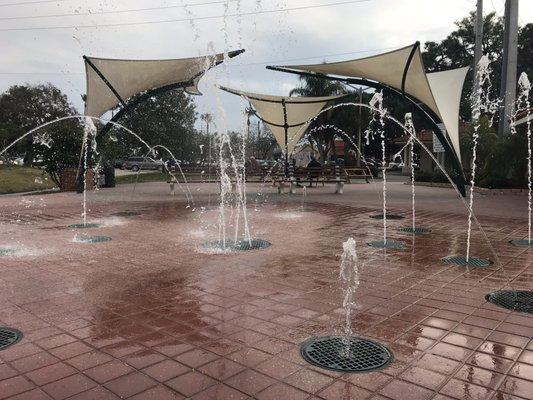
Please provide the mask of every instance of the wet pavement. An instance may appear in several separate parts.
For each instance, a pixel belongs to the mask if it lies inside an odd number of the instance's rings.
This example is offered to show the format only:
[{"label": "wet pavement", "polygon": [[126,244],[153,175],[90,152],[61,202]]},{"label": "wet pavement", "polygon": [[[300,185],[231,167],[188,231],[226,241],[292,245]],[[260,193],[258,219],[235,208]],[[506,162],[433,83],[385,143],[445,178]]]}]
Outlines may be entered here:
[{"label": "wet pavement", "polygon": [[[22,330],[23,341],[0,352],[0,399],[278,399],[533,399],[533,319],[531,314],[512,312],[487,302],[484,295],[500,289],[533,290],[532,251],[509,244],[510,239],[523,238],[527,231],[523,196],[478,197],[479,217],[485,232],[473,231],[472,255],[495,261],[489,268],[467,268],[444,264],[440,258],[454,254],[465,255],[465,208],[450,189],[418,188],[417,226],[432,230],[430,234],[414,237],[397,229],[410,226],[410,187],[401,184],[389,185],[390,210],[407,218],[388,222],[388,238],[406,242],[406,250],[383,250],[366,246],[369,241],[382,240],[382,221],[369,218],[380,211],[379,185],[348,185],[343,196],[334,196],[332,187],[309,189],[305,205],[312,212],[300,212],[301,196],[278,196],[271,187],[249,185],[248,212],[252,236],[269,241],[273,246],[260,250],[219,255],[202,247],[205,242],[217,238],[216,186],[190,186],[197,203],[187,206],[183,196],[170,197],[165,184],[140,184],[132,193],[132,184],[89,194],[89,221],[100,226],[77,231],[67,226],[80,222],[81,196],[73,194],[0,198],[0,246],[16,249],[14,255],[0,256],[0,324]],[[342,292],[338,278],[342,242],[352,235],[356,239],[361,266],[352,325],[355,334],[383,343],[394,353],[394,362],[384,369],[364,374],[344,374],[314,367],[301,358],[298,345],[313,336],[338,334],[343,328]],[[72,241],[79,234],[109,236],[112,241],[91,244]]]}]

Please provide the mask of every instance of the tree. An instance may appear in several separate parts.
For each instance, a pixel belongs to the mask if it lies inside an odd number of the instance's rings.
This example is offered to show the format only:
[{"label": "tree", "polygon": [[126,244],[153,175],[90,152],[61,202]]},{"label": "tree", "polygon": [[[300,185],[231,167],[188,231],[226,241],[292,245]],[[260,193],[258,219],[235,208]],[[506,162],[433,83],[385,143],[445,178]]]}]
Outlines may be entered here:
[{"label": "tree", "polygon": [[[426,68],[429,72],[439,71],[472,65],[474,58],[475,36],[474,30],[475,22],[475,11],[455,24],[457,29],[450,33],[446,38],[439,42],[430,41],[425,43],[423,57]],[[487,55],[492,62],[491,66],[493,71],[491,82],[493,91],[492,96],[495,97],[499,96],[502,59],[504,21],[493,12],[484,16],[483,29],[483,54]],[[518,75],[525,71],[531,78],[533,75],[533,56],[531,50],[533,43],[533,24],[528,24],[519,29],[518,42]],[[461,104],[460,115],[462,120],[469,120],[471,113],[470,98],[473,84],[472,79],[472,70],[470,72],[465,83]]]},{"label": "tree", "polygon": [[[19,137],[30,130],[39,126],[47,122],[53,121],[61,117],[72,116],[77,114],[76,110],[69,102],[66,95],[61,92],[58,88],[49,83],[38,85],[16,85],[11,87],[5,92],[0,95],[0,135],[2,135],[1,142],[7,142],[15,137]],[[24,163],[31,166],[35,157],[34,135],[29,135],[26,139],[19,144],[15,149],[19,153],[16,155],[24,155]],[[47,131],[54,128],[52,125]]]},{"label": "tree", "polygon": [[[339,82],[312,76],[304,75],[300,75],[300,85],[290,91],[289,95],[312,97],[331,96],[339,95],[346,92],[344,86]],[[327,160],[327,155],[332,148],[334,139],[337,134],[333,129],[323,129],[317,130],[315,129],[312,134],[308,136],[308,140],[319,151],[320,157],[323,162]],[[332,109],[320,115],[308,128],[308,132],[315,128],[326,124],[330,124],[338,110]]]},{"label": "tree", "polygon": [[[175,89],[150,98],[134,107],[131,111],[124,115],[118,122],[136,133],[151,146],[158,145],[164,145],[171,151],[178,160],[195,161],[200,157],[199,136],[194,127],[197,115],[193,100],[180,89]],[[114,127],[109,132],[110,138],[121,145],[123,156],[131,155],[132,150],[139,155],[145,155],[148,150],[139,140],[118,127]],[[165,154],[165,159],[171,156]]]}]

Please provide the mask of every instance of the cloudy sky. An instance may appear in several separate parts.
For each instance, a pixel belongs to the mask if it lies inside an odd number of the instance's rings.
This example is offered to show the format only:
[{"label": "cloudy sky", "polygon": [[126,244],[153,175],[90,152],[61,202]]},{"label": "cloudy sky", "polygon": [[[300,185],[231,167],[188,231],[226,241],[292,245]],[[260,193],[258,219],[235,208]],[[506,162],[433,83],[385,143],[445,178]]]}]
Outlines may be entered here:
[{"label": "cloudy sky", "polygon": [[[294,76],[265,70],[265,64],[309,63],[357,58],[407,45],[416,41],[441,40],[452,30],[454,23],[476,8],[474,0],[0,0],[0,92],[14,84],[51,82],[63,90],[78,109],[82,111],[81,94],[85,93],[85,79],[82,55],[100,57],[142,59],[175,58],[203,55],[212,51],[245,48],[247,53],[209,72],[199,86],[205,96],[196,98],[199,112],[210,112],[217,116],[218,129],[235,129],[239,126],[244,105],[240,99],[215,89],[215,83],[249,91],[286,95],[297,82]],[[533,22],[533,0],[522,0],[520,6],[520,24]],[[485,12],[495,11],[503,15],[504,0],[485,0]]]}]

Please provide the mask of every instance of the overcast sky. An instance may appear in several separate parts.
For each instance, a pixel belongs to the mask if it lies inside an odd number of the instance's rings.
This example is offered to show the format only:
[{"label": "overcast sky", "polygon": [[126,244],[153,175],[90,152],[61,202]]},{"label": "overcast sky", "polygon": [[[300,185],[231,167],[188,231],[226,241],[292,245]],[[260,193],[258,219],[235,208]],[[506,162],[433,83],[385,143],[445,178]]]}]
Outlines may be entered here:
[{"label": "overcast sky", "polygon": [[[213,49],[217,52],[245,47],[246,53],[209,72],[199,85],[204,96],[196,98],[199,112],[209,112],[215,115],[218,129],[238,129],[244,104],[240,99],[213,88],[216,83],[248,91],[285,95],[297,82],[294,76],[265,70],[265,65],[291,62],[306,63],[358,58],[410,44],[416,41],[441,40],[453,29],[454,23],[476,8],[474,0],[196,0],[0,0],[0,92],[14,84],[51,82],[61,88],[77,108],[82,111],[81,94],[85,93],[85,79],[82,55],[101,57],[143,59],[176,58],[204,55]],[[533,22],[533,0],[520,0],[520,24]],[[485,13],[493,11],[503,15],[504,0],[485,0]]]}]

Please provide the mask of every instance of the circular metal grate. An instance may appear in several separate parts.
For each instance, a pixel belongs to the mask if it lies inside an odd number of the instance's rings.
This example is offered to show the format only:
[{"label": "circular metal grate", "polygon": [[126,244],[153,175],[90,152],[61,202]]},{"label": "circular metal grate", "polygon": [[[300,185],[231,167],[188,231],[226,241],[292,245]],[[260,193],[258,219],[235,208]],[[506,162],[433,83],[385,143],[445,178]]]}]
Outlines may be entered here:
[{"label": "circular metal grate", "polygon": [[405,243],[401,241],[391,240],[387,240],[386,242],[382,240],[378,240],[380,241],[372,241],[367,243],[370,247],[379,248],[392,249],[404,250],[406,247]]},{"label": "circular metal grate", "polygon": [[72,224],[68,226],[69,228],[78,229],[82,229],[95,228],[99,227],[99,225],[95,223],[89,223],[85,224],[82,223],[78,224]]},{"label": "circular metal grate", "polygon": [[443,257],[442,260],[445,264],[462,266],[477,267],[489,267],[492,263],[490,260],[482,258],[476,257],[471,257],[467,260],[465,256],[452,256]]},{"label": "circular metal grate", "polygon": [[272,246],[270,242],[260,239],[253,238],[249,240],[243,239],[234,240],[236,239],[217,240],[211,241],[204,244],[204,248],[209,249],[215,250],[232,251],[246,251],[259,249],[263,249]]},{"label": "circular metal grate", "polygon": [[399,229],[400,232],[409,233],[417,235],[426,235],[432,232],[430,229],[415,227],[413,230],[413,227],[404,227]]},{"label": "circular metal grate", "polygon": [[19,330],[11,328],[4,327],[0,327],[0,351],[17,343],[22,339],[23,335]]},{"label": "circular metal grate", "polygon": [[391,352],[384,346],[376,342],[354,336],[347,337],[337,336],[325,336],[312,338],[301,345],[300,352],[303,358],[311,364],[329,370],[344,372],[368,372],[384,368],[392,362],[394,358]]},{"label": "circular metal grate", "polygon": [[523,247],[533,247],[533,241],[530,241],[526,239],[518,239],[514,240],[510,240],[509,242],[512,244],[516,246]]},{"label": "circular metal grate", "polygon": [[78,236],[75,238],[75,242],[82,243],[100,243],[107,242],[112,240],[110,237],[106,236],[94,236],[80,235],[82,236]]},{"label": "circular metal grate", "polygon": [[16,251],[15,249],[11,248],[0,248],[0,256],[6,256],[14,254]]},{"label": "circular metal grate", "polygon": [[124,217],[129,217],[142,215],[142,213],[138,211],[119,211],[121,212],[116,212],[110,215],[113,215],[111,216]]},{"label": "circular metal grate", "polygon": [[533,291],[496,291],[485,296],[486,300],[494,304],[507,309],[515,311],[524,312],[528,313],[533,314]]},{"label": "circular metal grate", "polygon": [[[391,214],[387,213],[386,216],[387,220],[397,220],[404,219],[405,217],[401,215],[395,214]],[[371,215],[370,218],[377,219],[382,219],[384,218],[382,212],[381,214]]]}]

